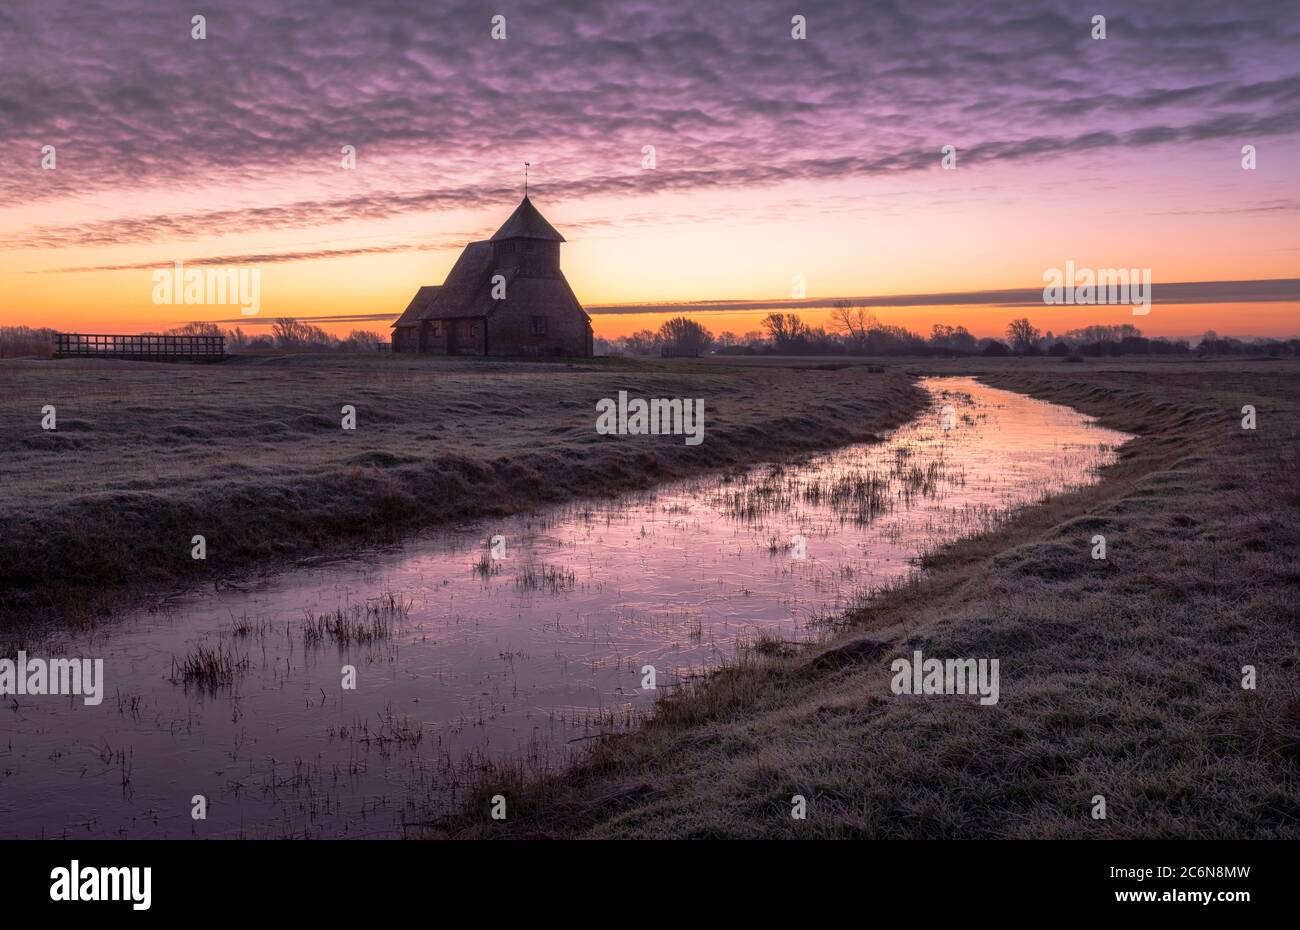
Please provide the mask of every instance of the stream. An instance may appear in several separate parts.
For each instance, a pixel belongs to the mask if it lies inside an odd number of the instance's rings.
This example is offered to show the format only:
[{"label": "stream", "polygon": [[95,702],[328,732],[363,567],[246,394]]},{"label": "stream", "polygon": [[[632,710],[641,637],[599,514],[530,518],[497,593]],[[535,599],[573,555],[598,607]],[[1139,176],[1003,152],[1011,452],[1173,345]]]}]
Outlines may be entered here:
[{"label": "stream", "polygon": [[[719,666],[763,637],[797,641],[824,635],[828,622],[879,588],[913,573],[917,557],[945,543],[992,528],[1013,509],[1092,482],[1129,436],[1099,427],[1076,411],[960,378],[924,378],[931,406],[878,443],[850,446],[785,465],[764,464],[605,499],[582,500],[520,516],[440,529],[388,550],[304,565],[267,578],[188,593],[163,610],[139,610],[41,646],[45,654],[103,658],[103,703],[88,706],[81,697],[16,696],[0,705],[0,834],[9,837],[394,837],[426,821],[458,797],[483,759],[513,758],[537,767],[558,765],[596,734],[633,727],[651,708],[656,694]],[[192,818],[198,795],[205,799],[206,819]]]}]

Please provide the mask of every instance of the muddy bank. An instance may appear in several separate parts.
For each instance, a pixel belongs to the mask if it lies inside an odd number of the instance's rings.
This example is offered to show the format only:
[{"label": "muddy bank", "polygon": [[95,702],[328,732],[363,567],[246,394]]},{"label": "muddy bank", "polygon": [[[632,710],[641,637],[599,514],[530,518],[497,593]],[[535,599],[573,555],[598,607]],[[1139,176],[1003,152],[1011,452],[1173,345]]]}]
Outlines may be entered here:
[{"label": "muddy bank", "polygon": [[[988,383],[1079,408],[1109,426],[1138,434],[1100,484],[1028,509],[994,532],[946,547],[926,560],[927,571],[846,617],[842,634],[811,649],[778,643],[663,701],[639,731],[595,745],[579,763],[557,774],[497,765],[459,816],[443,823],[433,836],[1005,838],[1206,837],[1296,838],[1300,830],[1300,706],[1295,697],[1297,606],[1293,593],[1300,579],[1300,478],[1293,461],[1300,434],[1300,371],[1294,365],[1166,366],[1135,363],[1061,372],[1042,366],[985,365],[978,371]],[[1002,696],[995,708],[957,697],[894,695],[889,661],[918,648],[930,656],[999,658]],[[487,799],[497,793],[512,801],[509,821],[489,820]],[[1261,411],[1261,428],[1241,430],[1243,403]],[[807,820],[790,817],[795,794],[807,799]],[[1097,534],[1108,539],[1105,560],[1091,557]],[[1253,690],[1241,687],[1247,664],[1259,677]],[[1106,801],[1106,819],[1093,817],[1098,795]]]},{"label": "muddy bank", "polygon": [[[11,639],[32,633],[37,623],[85,623],[116,606],[253,571],[276,570],[295,557],[343,552],[357,546],[389,543],[420,529],[472,517],[502,515],[582,496],[633,489],[710,470],[866,441],[915,415],[925,398],[903,371],[873,372],[861,367],[829,369],[798,362],[761,370],[720,365],[665,364],[604,360],[568,365],[395,358],[294,357],[214,366],[163,366],[144,363],[12,362],[0,363],[0,441],[7,479],[0,491],[0,620]],[[705,440],[690,446],[677,436],[601,436],[595,430],[596,403],[622,390],[637,398],[701,398],[705,406]],[[41,409],[56,406],[57,430],[41,430]],[[343,405],[356,408],[357,429],[341,429]],[[204,536],[206,559],[191,557],[196,534]]]}]

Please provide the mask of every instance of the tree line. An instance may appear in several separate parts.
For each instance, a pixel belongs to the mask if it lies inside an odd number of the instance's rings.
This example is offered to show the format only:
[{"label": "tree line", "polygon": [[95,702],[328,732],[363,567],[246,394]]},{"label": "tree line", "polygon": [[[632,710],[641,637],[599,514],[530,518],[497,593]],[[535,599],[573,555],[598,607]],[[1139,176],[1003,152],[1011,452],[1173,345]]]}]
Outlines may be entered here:
[{"label": "tree line", "polygon": [[[761,329],[739,335],[728,331],[716,335],[701,323],[683,316],[668,320],[656,331],[647,329],[616,339],[595,338],[595,354],[644,356],[717,354],[977,356],[1047,356],[1075,358],[1138,355],[1257,356],[1300,357],[1300,339],[1238,339],[1207,331],[1194,346],[1188,339],[1145,338],[1138,327],[1128,324],[1087,326],[1057,334],[1039,331],[1027,317],[1009,322],[1003,339],[974,337],[965,327],[934,324],[928,337],[900,326],[883,324],[862,308],[834,306],[829,327],[810,327],[795,313],[771,313],[761,321]],[[192,322],[154,335],[225,336],[227,352],[372,352],[391,341],[386,334],[356,329],[344,337],[333,336],[317,326],[291,318],[275,319],[268,333],[248,334],[240,328],[224,329],[212,322]],[[56,329],[21,326],[0,326],[0,357],[50,356],[54,353]]]},{"label": "tree line", "polygon": [[[224,336],[226,352],[278,351],[284,352],[375,352],[378,344],[389,345],[390,339],[384,334],[362,330],[354,330],[344,337],[333,336],[319,327],[291,318],[281,318],[274,321],[268,333],[247,333],[241,328],[225,329],[211,322],[193,322],[161,332],[146,332],[139,335]],[[50,357],[55,351],[57,331],[51,328],[35,328],[24,326],[0,327],[0,357],[39,356]]]},{"label": "tree line", "polygon": [[219,335],[225,337],[227,352],[248,351],[317,352],[339,351],[343,352],[376,351],[377,343],[390,344],[388,335],[364,330],[354,330],[344,337],[337,337],[314,325],[292,318],[285,317],[274,320],[269,333],[245,333],[242,328],[224,329],[213,323],[194,322],[166,331],[166,335]]},{"label": "tree line", "polygon": [[1209,330],[1194,347],[1188,339],[1148,338],[1133,324],[1094,325],[1056,333],[1039,330],[1027,316],[1009,321],[1003,339],[975,336],[963,326],[934,324],[928,336],[897,325],[884,324],[866,310],[841,301],[833,306],[829,326],[811,327],[796,313],[771,313],[762,320],[760,329],[740,335],[728,331],[716,334],[697,321],[681,316],[667,321],[656,331],[647,329],[616,339],[595,339],[597,355],[833,355],[992,356],[1114,357],[1128,355],[1250,355],[1300,356],[1300,339],[1224,339]]}]

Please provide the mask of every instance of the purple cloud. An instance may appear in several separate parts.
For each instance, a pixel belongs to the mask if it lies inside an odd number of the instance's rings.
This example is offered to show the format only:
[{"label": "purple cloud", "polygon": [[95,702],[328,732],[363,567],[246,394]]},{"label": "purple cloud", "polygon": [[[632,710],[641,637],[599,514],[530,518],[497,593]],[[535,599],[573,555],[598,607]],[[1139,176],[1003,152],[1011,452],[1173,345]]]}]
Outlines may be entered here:
[{"label": "purple cloud", "polygon": [[[1291,0],[1223,4],[1206,0],[1167,0],[1115,8],[1102,43],[1088,37],[1094,6],[1070,2],[863,2],[666,4],[531,0],[492,5],[235,0],[207,6],[207,40],[189,37],[196,4],[137,0],[19,0],[0,9],[0,130],[11,156],[0,163],[0,205],[39,204],[57,196],[230,184],[337,179],[340,145],[357,145],[361,165],[383,166],[343,192],[251,207],[223,204],[173,215],[149,215],[17,231],[0,240],[0,248],[49,247],[160,241],[505,203],[518,195],[514,163],[526,154],[540,159],[537,183],[550,199],[731,187],[912,171],[933,167],[942,144],[957,144],[965,163],[1054,158],[1089,150],[1295,134],[1300,128],[1299,7]],[[44,144],[58,145],[59,171],[41,171],[38,152]],[[796,9],[808,17],[808,40],[790,39],[790,15]],[[507,15],[508,40],[492,41],[488,21],[496,11]],[[657,146],[658,170],[639,171],[643,145]]]}]

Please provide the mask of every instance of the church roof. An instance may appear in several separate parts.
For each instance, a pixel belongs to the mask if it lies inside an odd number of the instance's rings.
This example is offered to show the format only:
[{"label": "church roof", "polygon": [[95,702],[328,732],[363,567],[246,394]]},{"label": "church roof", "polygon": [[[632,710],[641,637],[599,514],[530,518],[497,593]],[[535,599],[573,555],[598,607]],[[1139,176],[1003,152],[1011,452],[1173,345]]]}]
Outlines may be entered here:
[{"label": "church roof", "polygon": [[564,238],[541,214],[526,195],[517,208],[497,232],[492,236],[490,242],[513,238],[529,238],[550,240],[564,242]]},{"label": "church roof", "polygon": [[423,312],[429,308],[440,289],[440,286],[421,286],[406,309],[392,326],[396,327],[417,326]]},{"label": "church roof", "polygon": [[492,304],[488,299],[490,293],[493,258],[493,248],[488,240],[480,240],[468,244],[453,266],[433,301],[424,308],[418,317],[425,320],[485,316]]},{"label": "church roof", "polygon": [[563,238],[545,219],[526,196],[492,239],[470,242],[455,262],[442,286],[422,286],[393,327],[417,326],[421,321],[466,318],[485,318],[499,308],[502,302],[493,298],[492,277],[499,273],[503,275],[514,306],[524,305],[543,312],[574,307],[591,322],[562,275],[548,275],[534,278],[522,275],[518,267],[496,269],[494,241],[518,238],[546,239],[563,242]]}]

